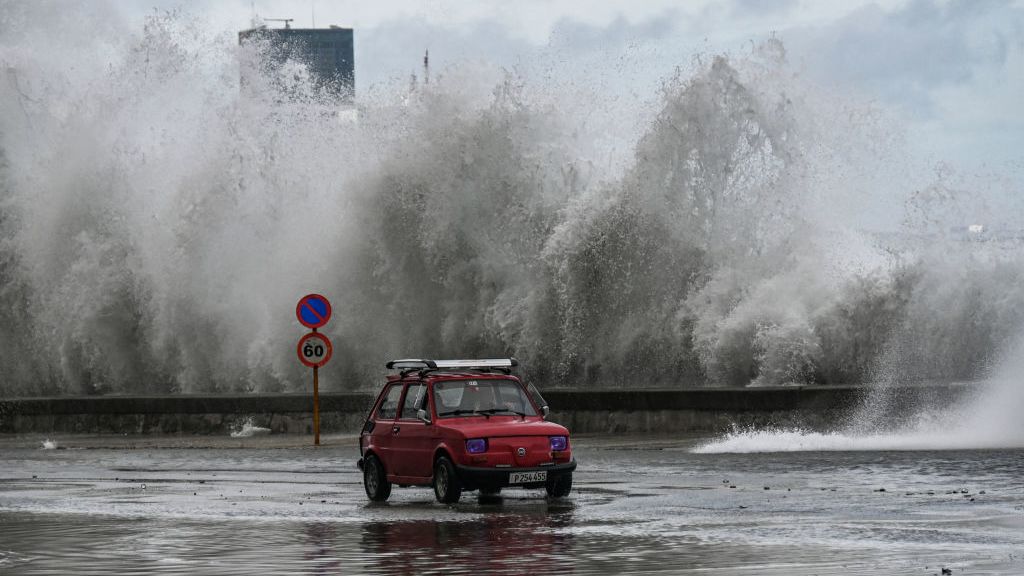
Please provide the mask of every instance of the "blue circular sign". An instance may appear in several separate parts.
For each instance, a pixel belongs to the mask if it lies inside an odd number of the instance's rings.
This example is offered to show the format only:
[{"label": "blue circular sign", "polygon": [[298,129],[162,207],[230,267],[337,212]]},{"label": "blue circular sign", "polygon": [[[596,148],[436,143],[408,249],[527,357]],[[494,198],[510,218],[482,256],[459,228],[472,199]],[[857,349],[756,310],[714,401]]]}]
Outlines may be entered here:
[{"label": "blue circular sign", "polygon": [[332,310],[329,302],[324,296],[317,294],[309,294],[300,299],[296,308],[296,315],[300,323],[309,328],[318,328],[326,324],[330,319]]}]

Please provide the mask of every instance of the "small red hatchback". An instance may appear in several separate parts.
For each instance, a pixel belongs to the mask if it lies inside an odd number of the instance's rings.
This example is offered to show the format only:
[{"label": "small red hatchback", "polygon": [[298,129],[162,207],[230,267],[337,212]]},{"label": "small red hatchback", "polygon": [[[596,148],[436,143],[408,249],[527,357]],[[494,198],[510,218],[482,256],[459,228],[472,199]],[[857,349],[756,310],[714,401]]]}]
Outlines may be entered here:
[{"label": "small red hatchback", "polygon": [[511,371],[517,364],[515,359],[467,360],[440,360],[408,359],[389,362],[386,367],[400,372],[389,376],[366,421],[361,434],[359,468],[363,471],[365,492],[371,501],[385,501],[390,495],[392,486],[432,486],[438,502],[456,503],[464,490],[479,490],[481,494],[497,494],[505,487],[545,488],[550,497],[563,497],[569,494],[576,465],[572,455],[568,429],[546,419],[548,407],[533,385],[526,387]]}]

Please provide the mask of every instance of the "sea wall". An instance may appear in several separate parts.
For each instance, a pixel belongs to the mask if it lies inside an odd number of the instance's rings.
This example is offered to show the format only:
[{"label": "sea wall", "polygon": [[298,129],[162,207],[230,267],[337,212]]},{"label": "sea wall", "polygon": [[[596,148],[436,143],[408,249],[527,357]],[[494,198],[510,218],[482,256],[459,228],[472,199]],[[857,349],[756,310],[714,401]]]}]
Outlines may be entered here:
[{"label": "sea wall", "polygon": [[[869,388],[854,386],[668,390],[551,390],[544,393],[551,408],[550,419],[567,425],[573,433],[609,433],[709,432],[726,430],[735,425],[780,426],[798,425],[823,430],[845,423],[868,396]],[[289,394],[232,395],[107,396],[0,399],[0,433],[223,434],[249,425],[269,428],[272,433],[312,433],[312,400],[309,395]],[[887,407],[894,419],[928,406],[938,407],[958,403],[973,389],[967,384],[889,388],[884,402],[873,403]],[[324,435],[357,433],[375,396],[361,393],[321,394],[321,431]]]}]

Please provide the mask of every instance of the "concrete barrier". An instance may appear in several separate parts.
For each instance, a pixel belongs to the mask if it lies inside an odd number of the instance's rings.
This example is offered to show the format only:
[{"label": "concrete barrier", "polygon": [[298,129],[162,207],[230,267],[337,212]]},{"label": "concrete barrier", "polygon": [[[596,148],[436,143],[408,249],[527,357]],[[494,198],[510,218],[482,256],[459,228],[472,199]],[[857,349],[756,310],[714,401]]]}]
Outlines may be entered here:
[{"label": "concrete barrier", "polygon": [[[609,433],[709,432],[726,430],[733,426],[800,426],[824,430],[838,426],[860,405],[871,389],[853,386],[803,387],[667,390],[551,390],[543,393],[552,410],[550,419],[567,425],[573,433]],[[312,399],[306,394],[230,395],[111,396],[32,398],[0,400],[0,433],[226,434],[247,424],[271,429],[273,433],[312,433]],[[889,388],[884,393],[888,398],[878,404],[890,411],[883,417],[902,418],[925,406],[935,407],[959,403],[974,387],[961,384]],[[324,434],[357,433],[375,396],[358,393],[321,394],[321,429]]]},{"label": "concrete barrier", "polygon": [[[241,429],[245,424],[268,428],[275,433],[312,433],[312,397],[306,394],[254,394],[244,395],[105,396],[34,398],[0,400],[0,433],[46,433],[219,434]],[[349,432],[360,428],[366,413],[375,397],[369,394],[321,394],[321,430],[325,433]]]}]

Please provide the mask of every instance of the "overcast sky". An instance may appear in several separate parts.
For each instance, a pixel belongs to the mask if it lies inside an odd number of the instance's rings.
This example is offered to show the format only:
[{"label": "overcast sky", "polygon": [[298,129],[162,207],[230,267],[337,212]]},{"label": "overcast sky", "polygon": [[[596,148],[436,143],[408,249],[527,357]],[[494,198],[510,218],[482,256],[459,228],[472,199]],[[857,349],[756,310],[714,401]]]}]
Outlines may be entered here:
[{"label": "overcast sky", "polygon": [[416,73],[424,50],[429,47],[434,70],[468,61],[482,61],[502,67],[536,66],[539,59],[586,76],[588,65],[621,59],[624,64],[604,69],[623,74],[626,84],[639,90],[649,90],[677,66],[689,63],[695,53],[739,52],[751,43],[774,35],[785,42],[792,66],[816,83],[884,106],[905,120],[910,146],[924,157],[948,161],[969,171],[980,167],[1018,176],[1024,172],[1024,116],[1019,109],[1024,97],[1024,0],[888,0],[875,2],[798,0],[735,0],[723,2],[649,0],[482,1],[412,0],[344,1],[308,0],[219,0],[213,1],[123,0],[117,4],[129,22],[139,24],[151,10],[178,7],[209,22],[214,29],[233,31],[248,26],[254,11],[263,18],[295,18],[295,27],[338,25],[355,27],[357,85],[361,94],[374,84]]}]

